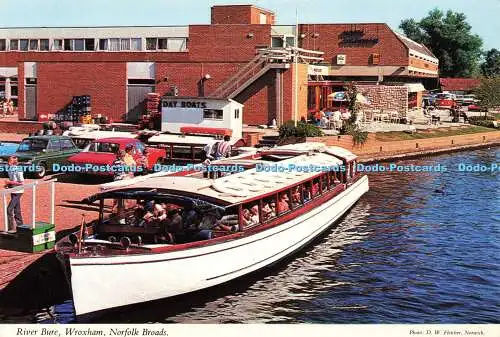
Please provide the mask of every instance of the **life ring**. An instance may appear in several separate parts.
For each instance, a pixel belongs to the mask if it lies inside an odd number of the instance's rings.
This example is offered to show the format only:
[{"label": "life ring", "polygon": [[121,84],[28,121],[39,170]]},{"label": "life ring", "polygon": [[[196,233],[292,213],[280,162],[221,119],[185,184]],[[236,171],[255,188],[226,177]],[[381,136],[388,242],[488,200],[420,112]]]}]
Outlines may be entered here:
[{"label": "life ring", "polygon": [[[224,181],[217,181],[212,184],[213,188],[218,192],[231,196],[240,197],[244,197],[248,196],[249,192],[247,189],[242,189],[244,188],[233,186],[229,187],[224,185]],[[229,183],[226,180],[226,184]]]}]

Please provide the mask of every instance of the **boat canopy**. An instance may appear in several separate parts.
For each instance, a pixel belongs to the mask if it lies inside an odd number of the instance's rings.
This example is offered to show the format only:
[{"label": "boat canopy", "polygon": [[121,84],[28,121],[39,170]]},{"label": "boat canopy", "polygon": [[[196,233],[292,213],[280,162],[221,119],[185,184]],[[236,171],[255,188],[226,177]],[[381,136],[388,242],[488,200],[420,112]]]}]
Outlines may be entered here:
[{"label": "boat canopy", "polygon": [[168,203],[172,203],[187,208],[192,208],[203,209],[207,211],[214,210],[224,212],[226,207],[196,198],[169,193],[155,189],[121,189],[119,190],[107,191],[95,194],[82,200],[82,202],[90,204],[100,199],[133,199],[154,200]]}]

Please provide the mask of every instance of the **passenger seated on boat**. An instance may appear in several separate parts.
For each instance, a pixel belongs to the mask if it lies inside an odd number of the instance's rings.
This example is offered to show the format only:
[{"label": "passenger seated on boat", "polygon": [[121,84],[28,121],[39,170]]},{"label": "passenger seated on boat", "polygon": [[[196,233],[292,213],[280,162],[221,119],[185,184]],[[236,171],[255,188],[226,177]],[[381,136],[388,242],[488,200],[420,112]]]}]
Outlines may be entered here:
[{"label": "passenger seated on boat", "polygon": [[319,192],[319,183],[318,179],[314,179],[311,191],[311,197],[314,198]]},{"label": "passenger seated on boat", "polygon": [[251,217],[251,213],[249,209],[248,208],[244,208],[242,211],[242,220],[241,218],[242,226],[243,228],[248,227],[252,225]]},{"label": "passenger seated on boat", "polygon": [[281,194],[280,193],[278,204],[278,213],[280,213],[285,212],[290,210],[289,198],[286,192]]},{"label": "passenger seated on boat", "polygon": [[169,220],[166,227],[167,232],[175,243],[183,242],[185,238],[185,233],[183,223],[183,219],[181,215],[181,208],[176,205],[170,204],[167,205],[168,217]]},{"label": "passenger seated on boat", "polygon": [[263,222],[264,221],[266,221],[270,219],[274,216],[276,215],[273,215],[273,212],[269,204],[265,203],[262,209]]},{"label": "passenger seated on boat", "polygon": [[292,206],[295,208],[299,206],[302,202],[301,198],[302,190],[301,186],[296,186],[293,191],[292,194]]},{"label": "passenger seated on boat", "polygon": [[260,223],[259,216],[259,206],[257,205],[255,205],[251,207],[250,212],[251,216],[250,220],[253,226]]}]

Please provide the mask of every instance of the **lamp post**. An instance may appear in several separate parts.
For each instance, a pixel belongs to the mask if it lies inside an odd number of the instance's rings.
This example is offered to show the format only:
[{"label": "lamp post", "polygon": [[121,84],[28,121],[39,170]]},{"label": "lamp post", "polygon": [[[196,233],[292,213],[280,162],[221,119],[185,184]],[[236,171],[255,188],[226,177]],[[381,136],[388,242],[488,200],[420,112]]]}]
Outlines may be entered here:
[{"label": "lamp post", "polygon": [[204,97],[205,95],[205,81],[209,80],[211,79],[211,75],[207,73],[201,78],[198,84],[199,84],[199,95],[200,97]]}]

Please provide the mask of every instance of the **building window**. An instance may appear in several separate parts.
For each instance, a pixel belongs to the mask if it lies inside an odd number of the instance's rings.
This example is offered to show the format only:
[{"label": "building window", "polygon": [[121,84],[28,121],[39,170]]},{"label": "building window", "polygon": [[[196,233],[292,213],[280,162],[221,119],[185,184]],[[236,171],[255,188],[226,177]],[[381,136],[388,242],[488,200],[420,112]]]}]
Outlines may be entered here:
[{"label": "building window", "polygon": [[6,49],[6,39],[0,39],[0,51],[5,51]]},{"label": "building window", "polygon": [[235,113],[234,117],[235,119],[239,119],[240,115],[240,111],[239,109],[235,109],[234,112]]},{"label": "building window", "polygon": [[149,50],[156,50],[157,39],[155,38],[146,38],[146,49]]},{"label": "building window", "polygon": [[108,39],[99,39],[99,50],[103,51],[108,50]]},{"label": "building window", "polygon": [[64,49],[65,51],[69,51],[73,50],[73,40],[69,39],[64,39]]},{"label": "building window", "polygon": [[84,45],[84,40],[82,39],[75,39],[74,42],[74,50],[77,51],[83,51],[85,50]]},{"label": "building window", "polygon": [[31,39],[29,42],[29,50],[32,51],[37,51],[38,49],[38,40],[34,39]]},{"label": "building window", "polygon": [[171,51],[182,51],[186,50],[186,39],[184,38],[169,38],[167,42],[167,49]]},{"label": "building window", "polygon": [[164,38],[158,38],[158,49],[163,50],[168,50],[168,39]]},{"label": "building window", "polygon": [[271,47],[275,48],[279,48],[283,47],[283,38],[281,37],[272,37],[271,40]]},{"label": "building window", "polygon": [[15,51],[17,51],[19,48],[19,40],[15,39],[11,39],[13,40],[10,40],[10,50]]},{"label": "building window", "polygon": [[120,40],[117,38],[111,38],[113,39],[109,39],[109,50],[112,51],[119,51],[120,49],[120,44],[119,46]]},{"label": "building window", "polygon": [[287,36],[289,37],[286,37],[286,47],[293,47],[295,44],[295,37],[291,36]]},{"label": "building window", "polygon": [[40,51],[48,51],[49,49],[49,40],[47,39],[40,39]]},{"label": "building window", "polygon": [[211,119],[222,120],[223,118],[223,110],[215,109],[204,109],[203,112],[203,118],[206,119]]},{"label": "building window", "polygon": [[88,51],[94,51],[95,49],[95,40],[93,39],[85,39],[85,50]]},{"label": "building window", "polygon": [[20,50],[23,51],[28,51],[29,44],[29,40],[27,39],[21,39],[20,42]]},{"label": "building window", "polygon": [[139,38],[132,38],[131,41],[131,47],[130,49],[134,51],[141,51],[142,49],[142,40]]},{"label": "building window", "polygon": [[130,39],[121,39],[120,44],[120,50],[124,51],[126,50],[130,50]]},{"label": "building window", "polygon": [[63,50],[63,40],[61,39],[54,39],[53,44],[53,50]]}]

